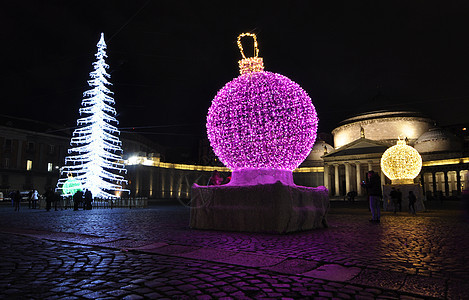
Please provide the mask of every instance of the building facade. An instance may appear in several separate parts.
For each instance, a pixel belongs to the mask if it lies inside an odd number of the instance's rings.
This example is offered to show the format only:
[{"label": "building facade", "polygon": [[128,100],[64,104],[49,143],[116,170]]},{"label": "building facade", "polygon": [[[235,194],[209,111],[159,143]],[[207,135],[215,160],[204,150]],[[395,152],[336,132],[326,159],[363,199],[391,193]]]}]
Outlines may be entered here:
[{"label": "building facade", "polygon": [[[60,175],[60,169],[64,164],[70,145],[70,139],[72,135],[72,129],[63,126],[22,118],[0,115],[0,191],[7,196],[11,190],[27,191],[35,189],[42,194],[49,188],[55,188]],[[142,136],[124,133],[121,137],[123,144],[124,153],[150,153],[149,156],[158,156],[162,148]]]},{"label": "building facade", "polygon": [[[200,185],[208,185],[209,180],[213,172],[217,170],[225,180],[224,183],[228,183],[231,172],[227,167],[182,164],[161,162],[158,157],[134,156],[125,161],[129,182],[127,187],[131,192],[131,194],[139,197],[158,198],[187,199],[191,198],[191,188],[194,183]],[[294,181],[297,185],[314,187],[323,185],[323,167],[319,166],[312,166],[308,167],[300,167],[293,171],[293,175]]]},{"label": "building facade", "polygon": [[70,140],[69,136],[70,132],[66,129],[55,127],[49,124],[32,120],[0,116],[0,143],[1,147],[0,156],[0,174],[1,178],[0,189],[4,194],[11,190],[18,190],[22,191],[36,189],[42,193],[46,187],[55,186],[59,175],[59,169],[63,164]]},{"label": "building facade", "polygon": [[[469,175],[469,137],[466,128],[462,125],[453,127],[449,130],[436,127],[433,120],[419,113],[404,111],[382,111],[363,114],[344,120],[332,132],[333,139],[327,135],[319,136],[308,157],[292,174],[296,185],[315,187],[325,185],[331,197],[342,197],[352,190],[363,196],[366,192],[360,187],[367,171],[372,170],[380,174],[382,185],[390,183],[380,169],[380,159],[386,149],[396,144],[396,140],[407,138],[409,144],[418,150],[423,160],[423,168],[415,183],[420,183],[427,198],[456,197],[460,195],[465,180]],[[42,194],[47,187],[55,187],[69,147],[72,130],[32,120],[4,116],[0,116],[0,191],[7,193],[12,190],[26,191],[35,188]],[[190,198],[192,184],[206,185],[213,171],[217,170],[227,179],[230,175],[230,170],[219,165],[218,161],[211,157],[207,145],[203,147],[211,165],[193,165],[164,162],[164,149],[157,144],[137,134],[123,133],[121,138],[127,172],[125,176],[128,181],[126,188],[130,190],[131,195],[152,198]],[[325,141],[334,141],[334,147]]]},{"label": "building facade", "polygon": [[458,136],[435,126],[435,121],[419,113],[407,111],[377,111],[363,114],[344,120],[332,132],[334,139],[334,147],[332,151],[328,151],[321,157],[324,165],[324,184],[329,190],[331,196],[343,197],[349,192],[354,191],[363,196],[365,192],[361,187],[361,183],[364,179],[367,171],[372,170],[380,174],[382,185],[391,183],[381,170],[380,161],[382,155],[386,149],[396,144],[398,139],[407,139],[409,145],[415,147],[422,157],[423,167],[419,176],[415,179],[415,183],[420,183],[427,198],[433,198],[459,196],[463,187],[463,183],[469,169],[469,157],[465,132],[465,127],[460,126],[461,134]]}]

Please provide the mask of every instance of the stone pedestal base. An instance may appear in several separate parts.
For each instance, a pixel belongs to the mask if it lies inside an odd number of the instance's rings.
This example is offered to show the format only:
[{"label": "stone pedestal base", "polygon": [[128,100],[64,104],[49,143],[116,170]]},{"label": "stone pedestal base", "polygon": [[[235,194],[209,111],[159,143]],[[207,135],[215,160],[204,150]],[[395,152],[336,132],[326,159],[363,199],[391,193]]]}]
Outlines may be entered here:
[{"label": "stone pedestal base", "polygon": [[384,203],[383,207],[385,211],[394,211],[394,204],[390,197],[390,193],[393,187],[397,190],[398,188],[402,194],[402,198],[401,207],[403,212],[409,212],[409,201],[408,199],[409,191],[413,191],[417,199],[417,200],[414,206],[416,211],[417,212],[421,211],[425,211],[424,201],[423,203],[424,198],[422,188],[419,184],[389,184],[383,186],[383,199]]},{"label": "stone pedestal base", "polygon": [[190,228],[235,231],[281,233],[309,230],[315,228],[327,227],[326,216],[329,206],[328,190],[324,187],[313,188],[307,187],[285,185],[280,182],[272,184],[245,186],[199,186],[194,184],[192,188],[192,194],[190,224]]}]

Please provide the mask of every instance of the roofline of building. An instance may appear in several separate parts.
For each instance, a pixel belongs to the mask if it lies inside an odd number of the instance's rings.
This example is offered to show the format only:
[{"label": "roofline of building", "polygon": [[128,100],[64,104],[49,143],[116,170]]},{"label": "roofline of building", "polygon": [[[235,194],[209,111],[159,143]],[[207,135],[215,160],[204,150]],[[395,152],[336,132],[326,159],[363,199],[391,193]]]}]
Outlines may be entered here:
[{"label": "roofline of building", "polygon": [[361,121],[385,118],[402,117],[413,117],[427,119],[430,121],[434,122],[434,120],[423,113],[415,111],[406,110],[398,111],[382,110],[377,111],[372,111],[358,114],[341,121],[338,125],[333,131],[341,126]]}]

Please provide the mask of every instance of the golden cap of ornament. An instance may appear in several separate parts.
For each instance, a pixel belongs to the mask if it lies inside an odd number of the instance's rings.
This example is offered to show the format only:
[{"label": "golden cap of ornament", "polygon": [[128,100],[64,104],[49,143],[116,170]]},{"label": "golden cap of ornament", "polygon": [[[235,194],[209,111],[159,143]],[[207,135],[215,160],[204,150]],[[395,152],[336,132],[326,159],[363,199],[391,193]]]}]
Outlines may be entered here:
[{"label": "golden cap of ornament", "polygon": [[[259,52],[258,45],[256,35],[251,33],[243,33],[238,36],[237,41],[238,46],[242,55],[243,59],[238,61],[241,76],[243,74],[256,72],[260,72],[264,71],[263,59],[257,56]],[[254,43],[254,56],[246,58],[243,47],[241,42],[241,38],[245,36],[253,37]]]}]

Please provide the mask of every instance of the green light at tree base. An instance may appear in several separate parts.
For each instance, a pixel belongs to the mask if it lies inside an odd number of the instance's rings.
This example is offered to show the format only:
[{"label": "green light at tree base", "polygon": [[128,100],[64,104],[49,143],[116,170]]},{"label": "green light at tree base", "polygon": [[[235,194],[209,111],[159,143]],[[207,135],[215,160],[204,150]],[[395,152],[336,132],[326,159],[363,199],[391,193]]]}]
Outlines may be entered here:
[{"label": "green light at tree base", "polygon": [[65,196],[72,196],[78,191],[82,191],[83,189],[81,182],[72,177],[69,177],[63,185],[62,190],[62,195]]}]

